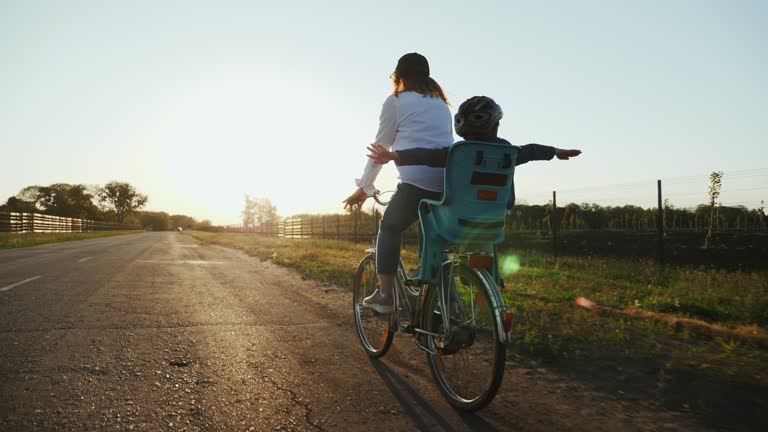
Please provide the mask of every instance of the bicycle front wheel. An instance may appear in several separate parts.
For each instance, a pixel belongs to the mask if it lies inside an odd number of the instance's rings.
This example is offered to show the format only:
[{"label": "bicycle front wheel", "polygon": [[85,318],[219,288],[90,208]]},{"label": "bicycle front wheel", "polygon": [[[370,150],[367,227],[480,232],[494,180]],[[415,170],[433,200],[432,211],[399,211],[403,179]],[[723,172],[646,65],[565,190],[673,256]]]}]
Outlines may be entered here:
[{"label": "bicycle front wheel", "polygon": [[479,271],[457,263],[443,275],[444,283],[449,284],[447,304],[449,323],[447,329],[443,321],[443,314],[438,287],[430,287],[425,300],[424,329],[439,335],[427,337],[427,357],[433,377],[443,395],[453,407],[468,411],[476,411],[486,406],[495,396],[501,384],[504,372],[506,347],[501,341],[499,331],[501,324],[494,310],[490,289],[495,289],[495,284],[489,287],[480,276]]},{"label": "bicycle front wheel", "polygon": [[392,313],[386,314],[380,314],[363,306],[363,299],[372,294],[379,286],[375,263],[375,254],[369,254],[362,259],[358,267],[353,284],[353,310],[356,329],[361,342],[368,355],[375,358],[384,356],[390,347],[394,336],[394,318]]}]

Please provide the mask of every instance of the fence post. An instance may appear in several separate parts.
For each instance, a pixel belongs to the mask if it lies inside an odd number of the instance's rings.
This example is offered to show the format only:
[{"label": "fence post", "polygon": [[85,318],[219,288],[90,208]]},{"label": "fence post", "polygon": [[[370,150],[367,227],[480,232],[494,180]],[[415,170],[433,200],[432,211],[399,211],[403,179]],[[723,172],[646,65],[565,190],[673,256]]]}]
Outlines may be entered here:
[{"label": "fence post", "polygon": [[663,219],[662,194],[662,183],[660,179],[657,182],[658,208],[657,223],[657,261],[659,264],[663,264],[663,236],[664,232]]},{"label": "fence post", "polygon": [[326,234],[325,232],[325,228],[324,217],[325,216],[321,215],[321,233],[322,239],[325,239]]},{"label": "fence post", "polygon": [[340,238],[340,216],[341,215],[337,214],[336,219],[336,240],[339,240]]},{"label": "fence post", "polygon": [[353,239],[353,243],[357,243],[358,227],[358,219],[359,211],[355,211],[354,213],[353,211],[354,217],[354,222]]},{"label": "fence post", "polygon": [[556,191],[553,191],[552,210],[552,214],[550,219],[552,227],[552,237],[553,255],[556,260],[558,257],[558,223],[557,210],[556,195]]}]

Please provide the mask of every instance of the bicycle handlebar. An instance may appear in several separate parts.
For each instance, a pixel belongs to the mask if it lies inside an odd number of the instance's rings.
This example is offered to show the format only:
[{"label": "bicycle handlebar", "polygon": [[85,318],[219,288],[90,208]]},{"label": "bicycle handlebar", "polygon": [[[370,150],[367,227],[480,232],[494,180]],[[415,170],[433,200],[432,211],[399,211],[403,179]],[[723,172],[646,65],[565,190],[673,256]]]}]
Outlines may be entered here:
[{"label": "bicycle handlebar", "polygon": [[[370,197],[374,199],[375,202],[382,206],[387,206],[389,203],[389,201],[384,201],[380,200],[379,196],[381,193],[377,191],[378,192],[374,192]],[[389,193],[387,192],[389,191],[385,192],[383,193]]]}]

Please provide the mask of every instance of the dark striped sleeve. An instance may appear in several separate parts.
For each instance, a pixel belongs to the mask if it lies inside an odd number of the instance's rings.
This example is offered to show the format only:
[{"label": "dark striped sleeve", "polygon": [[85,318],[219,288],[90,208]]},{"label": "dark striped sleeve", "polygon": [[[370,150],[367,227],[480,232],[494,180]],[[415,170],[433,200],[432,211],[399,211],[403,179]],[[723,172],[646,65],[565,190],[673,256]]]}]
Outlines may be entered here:
[{"label": "dark striped sleeve", "polygon": [[416,148],[401,150],[397,151],[400,161],[397,165],[424,165],[432,167],[445,167],[450,147],[445,147],[441,148]]},{"label": "dark striped sleeve", "polygon": [[528,144],[521,146],[516,159],[516,165],[520,165],[535,160],[551,160],[555,154],[555,147],[537,144]]}]

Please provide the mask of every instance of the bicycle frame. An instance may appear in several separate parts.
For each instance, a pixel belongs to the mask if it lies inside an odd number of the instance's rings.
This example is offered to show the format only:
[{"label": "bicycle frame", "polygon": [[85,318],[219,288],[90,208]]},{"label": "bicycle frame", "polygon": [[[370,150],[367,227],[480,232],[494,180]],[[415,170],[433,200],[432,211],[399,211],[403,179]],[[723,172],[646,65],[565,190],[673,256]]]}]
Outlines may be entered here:
[{"label": "bicycle frame", "polygon": [[[507,343],[510,339],[508,332],[503,325],[506,306],[495,279],[487,269],[481,268],[473,268],[481,280],[487,290],[491,295],[491,307],[493,312],[497,319],[498,329],[499,335],[502,343]],[[451,277],[447,280],[452,281],[452,267],[460,260],[465,259],[468,261],[469,254],[464,254],[461,258],[445,260],[442,265],[443,272],[441,272],[439,297],[440,301],[441,309],[446,312],[442,318],[444,326],[448,329],[451,307],[450,309],[451,288],[443,276],[448,266]],[[494,262],[497,260],[494,254]],[[476,319],[473,315],[472,320]],[[470,301],[475,302],[471,298]],[[495,263],[493,268],[496,268]]]},{"label": "bicycle frame", "polygon": [[[410,288],[416,286],[425,287],[433,284],[438,291],[442,320],[444,329],[451,330],[450,319],[450,311],[451,287],[443,275],[451,274],[452,266],[458,262],[464,262],[477,273],[486,289],[490,294],[491,307],[495,318],[501,343],[506,343],[510,341],[509,329],[505,329],[506,305],[499,289],[498,258],[495,245],[480,252],[481,256],[491,256],[491,268],[472,267],[470,257],[478,252],[453,252],[454,257],[449,257],[448,251],[443,251],[440,263],[440,273],[437,278],[425,279],[423,270],[428,263],[422,262],[422,270],[413,278],[409,276],[401,258],[398,264],[398,272],[403,278],[395,277],[393,316],[395,320],[395,330],[428,335],[439,338],[449,335],[441,335],[419,328],[422,321],[422,312],[421,305],[424,299],[425,289],[421,288],[417,291]],[[382,202],[377,194],[373,194],[373,200],[384,207],[389,202]],[[375,254],[376,237],[373,241],[375,247],[366,249],[367,253]],[[414,307],[408,299],[412,297],[419,297]],[[427,347],[421,346],[417,340],[417,344],[420,348],[430,351]],[[406,312],[407,317],[401,316],[401,311]],[[424,255],[420,254],[423,260]]]},{"label": "bicycle frame", "polygon": [[[401,331],[440,337],[446,336],[419,328],[422,318],[423,309],[421,309],[425,288],[428,284],[409,277],[401,258],[398,267],[398,272],[404,278],[396,277],[393,293],[395,302],[393,313],[396,324],[395,329]],[[497,319],[498,331],[502,343],[508,343],[511,339],[509,333],[502,325],[506,306],[494,277],[485,269],[474,269],[491,295],[491,307],[494,314]],[[450,328],[449,324],[451,316],[450,299],[451,299],[450,284],[442,275],[447,271],[451,274],[452,266],[462,260],[468,260],[469,254],[462,254],[457,258],[447,258],[443,263],[439,286],[437,286],[441,310],[446,312],[440,314],[445,328]],[[408,315],[404,321],[400,313],[401,306],[407,309]],[[415,308],[410,304],[409,296],[417,297]],[[432,352],[429,348],[422,345],[417,341],[417,345],[421,349]],[[408,288],[413,286],[422,286],[417,292]],[[364,252],[375,254],[375,248],[369,248]],[[452,280],[451,276],[448,281]],[[471,319],[475,319],[474,315]]]}]

